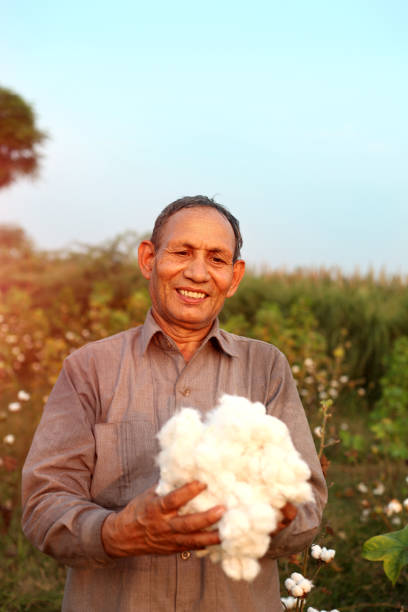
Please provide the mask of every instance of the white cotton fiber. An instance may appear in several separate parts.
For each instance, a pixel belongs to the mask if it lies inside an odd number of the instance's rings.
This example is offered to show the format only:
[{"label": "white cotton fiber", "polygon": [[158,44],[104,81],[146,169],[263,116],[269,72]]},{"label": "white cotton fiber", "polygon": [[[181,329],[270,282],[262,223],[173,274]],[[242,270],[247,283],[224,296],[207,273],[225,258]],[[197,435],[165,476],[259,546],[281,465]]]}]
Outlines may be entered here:
[{"label": "white cotton fiber", "polygon": [[184,408],[165,424],[158,435],[161,450],[157,459],[160,470],[160,480],[155,492],[161,495],[196,479],[208,485],[206,489],[182,508],[181,514],[205,511],[218,504],[224,505],[227,509],[220,521],[213,527],[219,529],[221,544],[199,552],[199,556],[208,555],[213,562],[221,562],[224,572],[233,579],[254,580],[260,569],[258,561],[267,551],[270,539],[269,534],[275,530],[282,516],[280,510],[288,501],[297,504],[313,500],[312,490],[309,483],[310,469],[293,446],[287,426],[280,420],[267,414],[264,406],[259,402],[253,403],[243,397],[223,395],[215,409],[209,412],[202,422],[200,413],[192,408]]}]

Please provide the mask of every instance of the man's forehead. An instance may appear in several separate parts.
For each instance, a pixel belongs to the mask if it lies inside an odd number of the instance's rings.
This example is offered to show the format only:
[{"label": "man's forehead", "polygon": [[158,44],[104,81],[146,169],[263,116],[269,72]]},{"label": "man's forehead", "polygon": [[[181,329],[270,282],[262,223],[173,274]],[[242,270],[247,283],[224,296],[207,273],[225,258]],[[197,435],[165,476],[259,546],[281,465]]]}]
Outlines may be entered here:
[{"label": "man's forehead", "polygon": [[232,256],[232,250],[229,245],[225,245],[215,244],[209,237],[208,241],[196,241],[179,239],[169,240],[166,246],[171,249],[176,248],[199,249],[203,249],[213,253],[222,253],[227,254]]},{"label": "man's forehead", "polygon": [[196,248],[200,244],[208,250],[225,250],[233,253],[235,246],[235,236],[231,225],[227,219],[215,209],[199,207],[180,210],[169,218],[163,228],[162,235],[162,242],[168,245],[173,244],[187,244]]}]

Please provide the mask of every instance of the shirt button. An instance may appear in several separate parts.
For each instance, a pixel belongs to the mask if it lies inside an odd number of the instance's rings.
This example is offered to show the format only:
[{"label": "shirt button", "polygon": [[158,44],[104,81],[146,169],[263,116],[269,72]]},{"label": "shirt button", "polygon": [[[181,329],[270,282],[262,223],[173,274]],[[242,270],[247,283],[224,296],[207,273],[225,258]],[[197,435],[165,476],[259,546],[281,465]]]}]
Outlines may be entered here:
[{"label": "shirt button", "polygon": [[182,394],[186,397],[188,397],[189,396],[191,391],[190,390],[189,388],[185,388],[182,392]]},{"label": "shirt button", "polygon": [[182,560],[188,560],[190,558],[191,554],[189,551],[183,551],[180,555]]}]

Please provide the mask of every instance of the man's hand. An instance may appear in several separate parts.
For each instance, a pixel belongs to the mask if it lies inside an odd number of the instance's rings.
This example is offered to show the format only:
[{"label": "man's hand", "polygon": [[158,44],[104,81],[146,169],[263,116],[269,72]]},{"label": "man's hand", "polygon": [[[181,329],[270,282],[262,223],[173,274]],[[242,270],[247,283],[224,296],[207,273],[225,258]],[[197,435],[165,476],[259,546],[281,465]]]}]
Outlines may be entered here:
[{"label": "man's hand", "polygon": [[290,525],[295,518],[297,514],[297,509],[294,505],[289,502],[287,502],[285,506],[282,508],[280,510],[283,515],[274,532],[270,534],[272,537]]},{"label": "man's hand", "polygon": [[169,554],[189,550],[201,549],[211,545],[220,544],[220,539],[217,530],[207,531],[204,530],[219,521],[225,511],[225,506],[216,506],[205,512],[182,515],[177,514],[180,508],[206,488],[204,484],[195,481],[181,487],[162,497],[156,494],[153,487],[131,501],[121,512],[109,514],[102,526],[102,540],[106,553],[113,557],[120,557],[147,554]]}]

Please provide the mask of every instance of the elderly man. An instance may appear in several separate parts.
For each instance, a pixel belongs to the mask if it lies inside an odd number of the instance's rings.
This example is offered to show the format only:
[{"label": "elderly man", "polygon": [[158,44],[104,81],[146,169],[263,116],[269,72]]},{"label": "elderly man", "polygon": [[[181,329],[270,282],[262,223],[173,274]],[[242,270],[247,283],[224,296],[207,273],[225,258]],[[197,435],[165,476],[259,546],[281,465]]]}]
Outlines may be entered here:
[{"label": "elderly man", "polygon": [[[166,207],[158,218],[150,241],[143,241],[139,248],[139,266],[149,284],[152,306],[143,325],[87,345],[70,355],[50,396],[25,465],[23,476],[24,533],[43,551],[69,566],[62,610],[72,612],[155,611],[246,612],[281,610],[276,558],[301,550],[311,542],[318,528],[326,498],[326,488],[309,429],[286,358],[272,345],[227,333],[219,328],[217,317],[225,301],[235,293],[244,274],[244,263],[240,258],[241,238],[238,221],[224,207],[202,196],[180,199]],[[220,505],[202,513],[179,515],[180,508],[205,488],[202,483],[192,482],[161,498],[154,492],[159,475],[154,460],[157,450],[156,433],[178,408],[191,405],[206,413],[223,393],[240,395],[265,404],[269,413],[286,422],[296,447],[310,467],[315,501],[295,509],[289,504],[285,507],[283,520],[271,538],[271,546],[262,561],[262,571],[252,583],[233,581],[206,558],[198,558],[191,552],[219,542],[218,531],[206,529],[218,521],[225,509]]]}]

